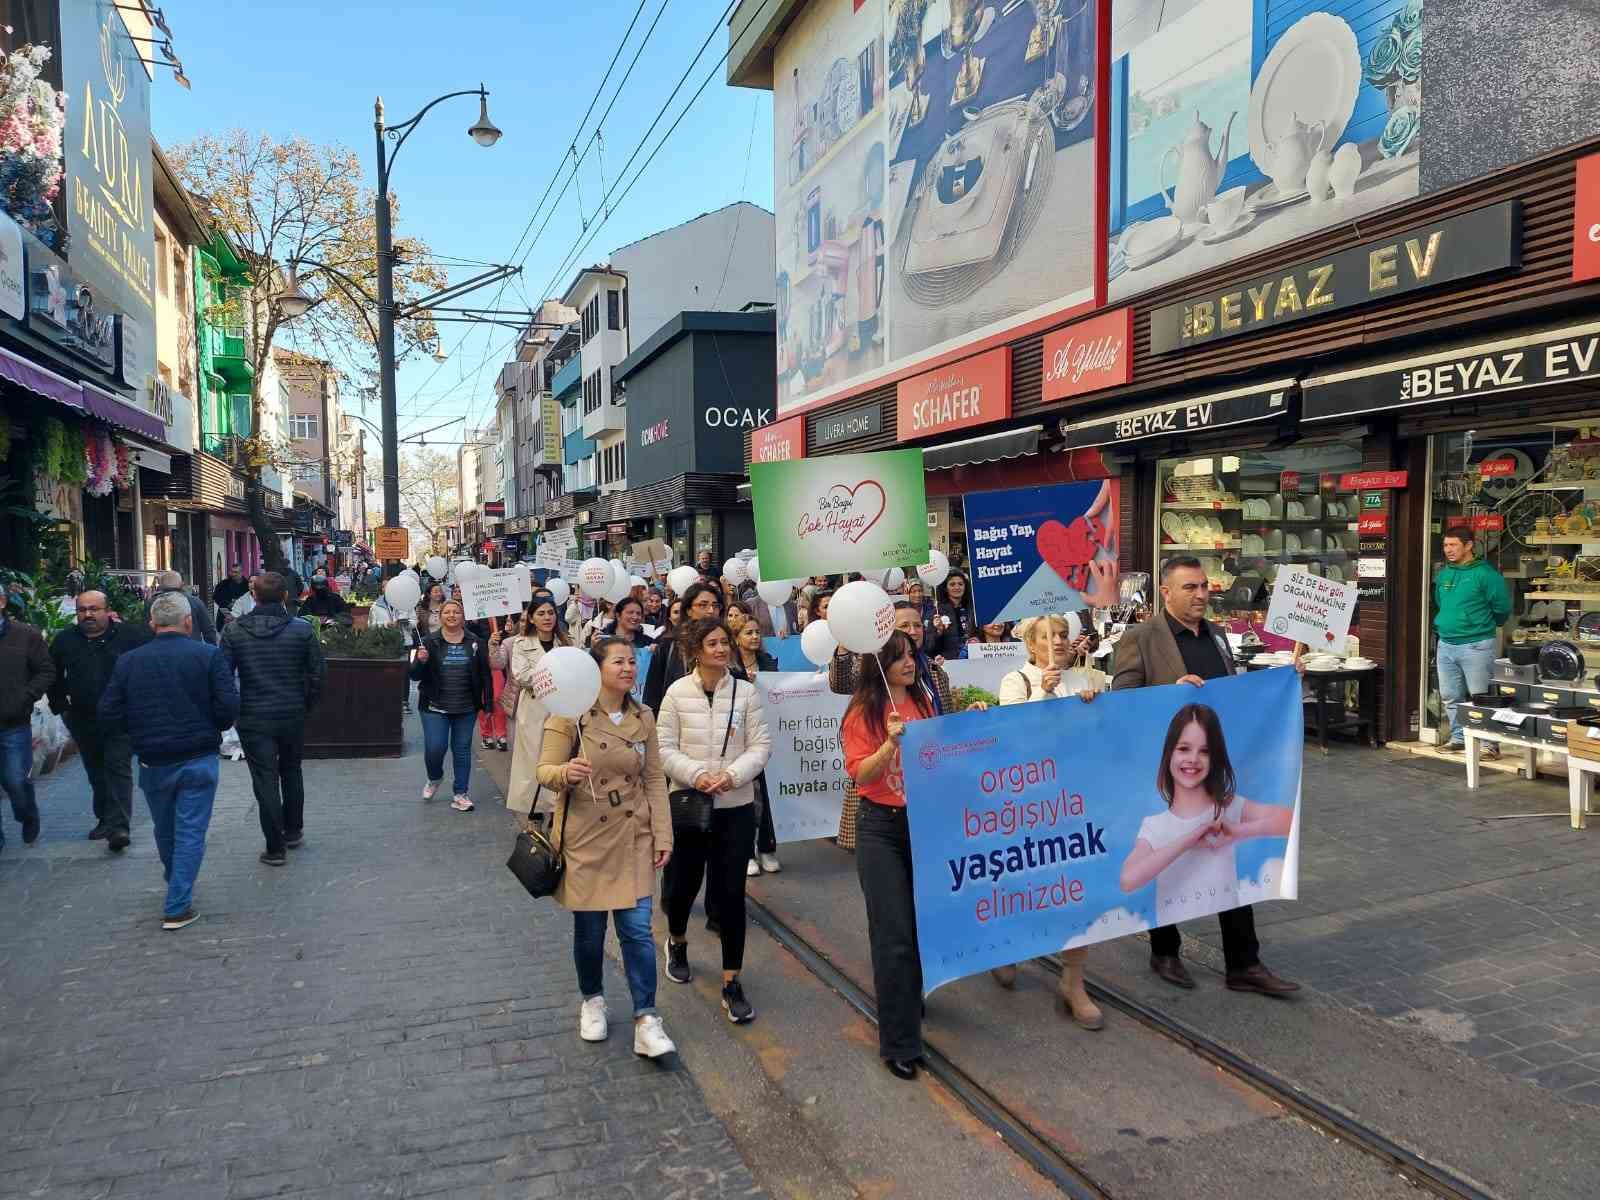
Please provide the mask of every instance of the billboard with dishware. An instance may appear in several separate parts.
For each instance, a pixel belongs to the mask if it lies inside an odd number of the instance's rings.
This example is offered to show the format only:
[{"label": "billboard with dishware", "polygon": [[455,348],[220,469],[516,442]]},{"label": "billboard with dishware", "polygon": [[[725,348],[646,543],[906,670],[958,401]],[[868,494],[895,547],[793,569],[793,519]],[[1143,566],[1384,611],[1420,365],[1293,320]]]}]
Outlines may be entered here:
[{"label": "billboard with dishware", "polygon": [[776,175],[779,416],[809,406],[987,337],[1088,304],[1094,300],[1098,164],[1096,146],[1101,26],[1098,0],[1042,0],[1008,4],[982,0],[817,0],[803,9],[776,49],[773,72]]},{"label": "billboard with dishware", "polygon": [[1310,5],[1282,0],[1203,0],[1192,4],[1156,5],[1140,0],[1114,0],[1110,100],[1107,293],[1113,301],[1131,297],[1417,196],[1421,153],[1423,0],[1328,0]]}]

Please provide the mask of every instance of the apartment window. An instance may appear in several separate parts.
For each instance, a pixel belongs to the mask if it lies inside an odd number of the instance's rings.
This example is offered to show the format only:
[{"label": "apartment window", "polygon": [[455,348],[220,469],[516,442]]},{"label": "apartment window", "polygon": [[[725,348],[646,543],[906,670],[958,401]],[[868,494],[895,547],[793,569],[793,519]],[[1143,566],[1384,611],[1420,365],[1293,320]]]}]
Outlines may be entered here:
[{"label": "apartment window", "polygon": [[581,326],[582,340],[585,344],[600,331],[600,298],[598,293],[588,301],[583,310],[581,318]]},{"label": "apartment window", "polygon": [[155,231],[155,261],[158,289],[161,294],[170,297],[172,296],[172,284],[169,258],[170,252],[170,240],[162,229],[158,227]]},{"label": "apartment window", "polygon": [[603,395],[601,371],[597,369],[583,379],[583,413],[588,415],[598,410],[602,403]]},{"label": "apartment window", "polygon": [[295,440],[315,440],[318,435],[318,419],[315,414],[295,413],[290,415],[289,421],[290,437]]},{"label": "apartment window", "polygon": [[615,331],[623,329],[621,301],[621,293],[616,290],[607,290],[607,328]]}]

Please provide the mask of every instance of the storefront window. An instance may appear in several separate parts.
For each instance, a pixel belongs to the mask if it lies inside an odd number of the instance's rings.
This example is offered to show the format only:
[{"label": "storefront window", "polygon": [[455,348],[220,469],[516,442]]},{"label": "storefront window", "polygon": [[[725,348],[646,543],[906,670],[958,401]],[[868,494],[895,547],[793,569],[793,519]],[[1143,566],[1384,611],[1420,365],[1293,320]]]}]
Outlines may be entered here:
[{"label": "storefront window", "polygon": [[1360,447],[1351,443],[1334,443],[1277,450],[1255,450],[1163,461],[1158,465],[1157,572],[1163,560],[1185,553],[1200,558],[1212,586],[1211,616],[1239,634],[1253,628],[1270,645],[1275,642],[1262,628],[1276,572],[1295,566],[1335,580],[1350,581],[1356,576],[1358,498],[1336,491],[1339,474],[1361,468]]},{"label": "storefront window", "polygon": [[1436,665],[1434,580],[1445,565],[1441,543],[1448,532],[1471,531],[1475,557],[1486,561],[1508,582],[1512,603],[1511,617],[1500,633],[1503,654],[1507,643],[1543,643],[1560,639],[1577,644],[1585,659],[1584,680],[1593,680],[1600,667],[1600,439],[1574,423],[1544,424],[1490,433],[1470,431],[1437,435],[1430,440],[1429,529],[1424,629],[1423,726],[1438,731],[1443,720]]}]

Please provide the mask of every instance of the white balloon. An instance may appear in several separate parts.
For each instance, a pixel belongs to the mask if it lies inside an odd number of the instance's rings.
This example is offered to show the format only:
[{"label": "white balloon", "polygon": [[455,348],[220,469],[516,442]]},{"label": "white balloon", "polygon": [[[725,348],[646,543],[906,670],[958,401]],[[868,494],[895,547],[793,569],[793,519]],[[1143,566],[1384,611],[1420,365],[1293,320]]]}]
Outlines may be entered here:
[{"label": "white balloon", "polygon": [[684,565],[673,569],[668,575],[667,583],[672,592],[681,597],[693,584],[699,581],[699,573],[697,569],[691,566]]},{"label": "white balloon", "polygon": [[600,558],[589,558],[580,565],[578,573],[578,586],[582,595],[592,600],[602,597],[610,588],[612,581],[612,571],[609,562]]},{"label": "white balloon", "polygon": [[746,573],[749,581],[759,584],[762,580],[760,569],[759,555],[755,555],[750,558],[746,564]]},{"label": "white balloon", "polygon": [[722,569],[722,577],[736,587],[745,582],[748,577],[745,561],[735,557],[726,561]]},{"label": "white balloon", "polygon": [[938,549],[930,548],[929,561],[917,567],[916,573],[925,586],[931,589],[940,586],[949,575],[950,567],[947,555]]},{"label": "white balloon", "polygon": [[385,587],[385,597],[392,609],[399,613],[405,613],[415,609],[421,598],[420,588],[416,580],[405,575],[398,575],[388,581]]},{"label": "white balloon", "polygon": [[904,569],[896,567],[887,570],[884,574],[883,588],[888,592],[898,592],[903,590],[906,580]]},{"label": "white balloon", "polygon": [[587,651],[574,647],[557,647],[542,657],[532,673],[529,692],[549,713],[568,718],[576,718],[587,712],[598,698],[601,683],[599,668]]},{"label": "white balloon", "polygon": [[894,603],[881,587],[867,580],[858,580],[844,585],[834,595],[829,605],[827,623],[840,645],[855,653],[874,653],[881,649],[894,631]]},{"label": "white balloon", "polygon": [[478,578],[484,569],[480,564],[470,561],[463,561],[456,566],[454,581],[456,584],[464,586]]},{"label": "white balloon", "polygon": [[1067,632],[1068,642],[1075,642],[1083,632],[1081,619],[1076,611],[1065,613],[1065,618],[1068,628]]},{"label": "white balloon", "polygon": [[629,595],[632,586],[630,578],[625,569],[622,569],[614,563],[611,567],[611,582],[604,594],[605,599],[614,604]]},{"label": "white balloon", "polygon": [[424,564],[429,575],[436,580],[444,578],[448,569],[448,562],[444,557],[435,555],[428,558]]},{"label": "white balloon", "polygon": [[550,578],[545,586],[550,593],[555,603],[558,608],[565,606],[570,597],[570,588],[565,579],[558,576]]},{"label": "white balloon", "polygon": [[811,620],[801,634],[801,649],[807,659],[820,668],[826,667],[837,649],[838,642],[826,620]]},{"label": "white balloon", "polygon": [[786,603],[793,594],[793,586],[790,580],[769,580],[757,584],[757,591],[762,600],[770,606],[775,607]]}]

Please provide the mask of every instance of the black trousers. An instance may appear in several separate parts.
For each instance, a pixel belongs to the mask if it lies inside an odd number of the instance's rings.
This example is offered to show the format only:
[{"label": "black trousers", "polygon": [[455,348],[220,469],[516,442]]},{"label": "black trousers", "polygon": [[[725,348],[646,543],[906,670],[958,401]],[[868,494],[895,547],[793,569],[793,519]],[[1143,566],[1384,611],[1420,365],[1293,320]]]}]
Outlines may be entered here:
[{"label": "black trousers", "polygon": [[662,888],[670,935],[677,941],[685,938],[693,904],[704,880],[707,913],[714,916],[720,928],[723,971],[741,970],[746,937],[745,883],[747,865],[755,833],[754,804],[714,810],[710,832],[702,833],[674,830],[674,851],[663,874]]},{"label": "black trousers", "polygon": [[[1252,908],[1247,905],[1217,913],[1221,933],[1226,969],[1231,972],[1244,970],[1259,963],[1259,944],[1256,934]],[[1167,925],[1150,930],[1151,955],[1176,957],[1180,952],[1181,936],[1177,926]]]},{"label": "black trousers", "polygon": [[755,840],[755,849],[757,853],[768,854],[777,854],[777,845],[773,821],[770,796],[763,773],[757,779],[755,784],[756,794],[755,806],[758,812]]},{"label": "black trousers", "polygon": [[239,730],[240,741],[250,773],[262,831],[268,852],[284,851],[286,840],[298,840],[303,832],[305,795],[302,768],[305,727],[301,724],[291,732],[278,732],[255,729]]},{"label": "black trousers", "polygon": [[91,786],[93,811],[98,823],[108,831],[128,832],[131,820],[133,792],[131,744],[125,731],[104,728],[94,718],[73,716],[66,721],[76,744]]},{"label": "black trousers", "polygon": [[911,850],[905,809],[872,803],[863,796],[856,820],[856,852],[858,876],[865,900],[876,1002],[878,1007],[880,1056],[886,1059],[913,1060],[923,1055],[921,1030],[923,978],[918,947]]}]

